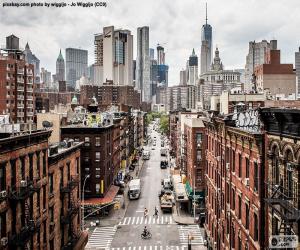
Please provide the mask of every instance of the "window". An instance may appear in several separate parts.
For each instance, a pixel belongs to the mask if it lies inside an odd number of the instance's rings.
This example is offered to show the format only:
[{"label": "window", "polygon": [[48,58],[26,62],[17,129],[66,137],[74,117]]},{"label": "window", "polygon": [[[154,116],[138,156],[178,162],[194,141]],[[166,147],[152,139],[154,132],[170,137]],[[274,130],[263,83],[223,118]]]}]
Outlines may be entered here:
[{"label": "window", "polygon": [[36,157],[36,174],[39,178],[40,174],[40,152],[37,152]]},{"label": "window", "polygon": [[98,147],[101,145],[100,141],[100,137],[95,137],[95,146]]},{"label": "window", "polygon": [[53,174],[49,174],[49,190],[50,194],[53,194],[53,182],[54,178],[53,180]]},{"label": "window", "polygon": [[47,174],[46,172],[47,166],[47,154],[46,156],[47,153],[45,149],[43,152],[43,176],[44,178]]},{"label": "window", "polygon": [[99,194],[100,192],[100,184],[96,184],[96,193]]},{"label": "window", "polygon": [[258,168],[258,163],[256,162],[254,162],[254,191],[257,192],[258,192],[259,185],[259,181]]},{"label": "window", "polygon": [[241,153],[237,154],[239,155],[239,164],[238,175],[241,179],[242,175],[242,157]]},{"label": "window", "polygon": [[97,162],[101,161],[100,160],[100,152],[95,152],[95,157]]},{"label": "window", "polygon": [[256,213],[254,213],[254,240],[257,241],[258,241],[258,217]]},{"label": "window", "polygon": [[[40,191],[37,192],[37,209],[39,210],[40,209]],[[39,211],[38,212],[39,212]],[[39,214],[39,213],[38,213]]]},{"label": "window", "polygon": [[249,158],[246,158],[246,178],[250,178],[249,177],[250,172],[249,174],[250,171],[250,162]]},{"label": "window", "polygon": [[43,210],[47,209],[46,208],[46,186],[44,186],[43,189]]},{"label": "window", "polygon": [[85,146],[90,146],[90,137],[85,137],[84,142],[85,142]]},{"label": "window", "polygon": [[7,236],[6,233],[6,212],[2,213],[0,215],[0,238],[6,237]]},{"label": "window", "polygon": [[241,219],[242,204],[241,194],[240,196],[239,194],[238,199],[238,207],[239,205],[238,210],[239,208],[238,214],[238,218]]},{"label": "window", "polygon": [[236,169],[235,162],[235,152],[232,148],[232,172],[235,172],[235,167]]},{"label": "window", "polygon": [[79,156],[78,158],[77,156],[76,161],[76,173],[79,174],[80,166]]},{"label": "window", "polygon": [[50,222],[54,222],[54,208],[52,207],[50,207],[49,210]]},{"label": "window", "polygon": [[43,224],[43,243],[46,244],[47,242],[47,233],[46,224],[47,226],[46,222],[46,220]]},{"label": "window", "polygon": [[232,187],[232,210],[235,210],[235,191]]},{"label": "window", "polygon": [[6,173],[5,164],[1,164],[0,167],[0,191],[6,190]]},{"label": "window", "polygon": [[20,160],[21,169],[20,170],[21,174],[20,172],[21,176],[21,179],[24,180],[25,180],[25,157],[21,157]]},{"label": "window", "polygon": [[249,229],[249,215],[250,217],[249,203],[246,202],[245,205],[246,211],[245,216],[246,214],[246,226],[245,224],[246,229]]}]

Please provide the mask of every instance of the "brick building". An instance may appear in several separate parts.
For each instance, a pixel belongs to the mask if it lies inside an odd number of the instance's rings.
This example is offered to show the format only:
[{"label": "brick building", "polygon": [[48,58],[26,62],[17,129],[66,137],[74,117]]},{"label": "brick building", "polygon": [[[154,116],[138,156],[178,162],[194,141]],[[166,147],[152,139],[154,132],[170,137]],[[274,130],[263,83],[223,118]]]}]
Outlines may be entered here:
[{"label": "brick building", "polygon": [[118,86],[108,83],[101,86],[89,85],[82,85],[80,91],[80,97],[81,95],[80,104],[86,106],[90,104],[90,100],[95,96],[99,106],[108,106],[122,104],[126,105],[131,106],[135,109],[139,109],[141,105],[140,98],[140,94],[135,90],[133,86]]},{"label": "brick building", "polygon": [[296,234],[299,238],[300,230],[300,179],[300,173],[299,169],[300,159],[300,132],[299,123],[295,122],[300,120],[300,109],[263,108],[260,113],[264,124],[264,130],[266,134],[266,162],[265,166],[268,177],[266,180],[266,204],[267,208],[266,219],[267,222],[266,227],[269,236],[274,235],[291,235]]},{"label": "brick building", "polygon": [[34,118],[35,103],[34,98],[34,65],[26,64],[24,52],[19,49],[19,38],[13,35],[6,38],[6,49],[0,51],[0,112],[3,113],[10,114],[11,118],[14,123],[24,123],[33,122]]},{"label": "brick building", "polygon": [[[83,249],[87,239],[87,235],[80,233],[80,226],[79,209],[76,214],[72,209],[72,216],[77,216],[76,221],[70,217],[67,204],[68,198],[64,198],[64,208],[60,200],[63,195],[63,191],[60,187],[68,182],[68,174],[61,183],[56,173],[69,169],[69,173],[73,173],[76,160],[80,158],[80,150],[77,146],[71,147],[64,151],[59,153],[52,157],[48,158],[48,141],[51,131],[37,131],[21,135],[4,138],[0,140],[0,225],[1,249],[48,249],[52,250],[57,249]],[[79,193],[80,191],[78,183],[74,188]],[[73,223],[72,229],[69,225]],[[64,218],[60,217],[63,213]],[[62,221],[65,219],[66,224]],[[72,242],[68,241],[72,238]]]},{"label": "brick building", "polygon": [[[205,127],[203,121],[206,118],[202,117],[198,117],[196,118],[189,118],[185,120],[184,125],[184,133],[183,135],[184,139],[183,146],[183,159],[184,169],[186,169],[186,174],[187,180],[185,184],[186,191],[190,201],[188,210],[191,212],[193,211],[193,202],[194,198],[197,202],[197,208],[204,208],[205,192],[206,187],[205,184],[205,148]],[[194,197],[194,189],[195,189],[195,193],[196,197]]]},{"label": "brick building", "polygon": [[[206,204],[207,211],[206,218],[206,230],[209,248],[214,249],[264,249],[266,234],[265,230],[264,201],[264,182],[265,178],[264,167],[264,136],[259,130],[257,124],[251,124],[249,121],[257,118],[257,113],[250,113],[246,114],[241,112],[237,117],[231,116],[223,117],[213,117],[210,121],[205,122],[206,126],[207,145],[206,156],[207,165],[206,168],[206,181],[207,185]],[[249,120],[243,119],[250,116]]]},{"label": "brick building", "polygon": [[86,183],[84,192],[85,194],[85,198],[99,198],[104,197],[113,182],[115,168],[119,168],[119,166],[113,166],[113,139],[114,125],[111,123],[100,127],[94,127],[87,125],[74,125],[61,127],[61,133],[62,139],[72,139],[76,142],[85,142],[82,148],[81,167],[81,173],[82,171],[81,179],[82,185],[85,178],[89,175],[88,180]]},{"label": "brick building", "polygon": [[255,76],[255,84],[257,92],[264,92],[266,89],[271,95],[282,94],[286,96],[296,93],[296,75],[293,69],[293,64],[282,64],[280,61],[280,50],[270,50],[267,56],[267,63],[260,65],[256,67],[254,72]]}]

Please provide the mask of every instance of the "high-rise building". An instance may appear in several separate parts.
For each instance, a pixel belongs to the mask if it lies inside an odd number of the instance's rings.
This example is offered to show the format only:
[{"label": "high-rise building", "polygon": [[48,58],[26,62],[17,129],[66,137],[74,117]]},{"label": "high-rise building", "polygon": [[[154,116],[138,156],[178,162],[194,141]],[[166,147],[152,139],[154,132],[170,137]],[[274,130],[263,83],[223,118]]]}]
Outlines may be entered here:
[{"label": "high-rise building", "polygon": [[[156,93],[158,81],[158,69],[157,60],[153,59],[151,59],[150,62],[150,77],[151,93],[151,98],[155,98],[153,99],[156,100],[155,95],[156,97]],[[153,102],[156,103],[156,101]]]},{"label": "high-rise building", "polygon": [[137,30],[137,49],[136,70],[136,76],[137,86],[140,91],[141,91],[142,97],[142,101],[149,102],[151,102],[151,97],[152,97],[151,93],[150,74],[150,67],[149,46],[149,29],[148,25],[143,27],[139,27]]},{"label": "high-rise building", "polygon": [[61,52],[61,49],[58,57],[56,61],[56,80],[57,82],[61,81],[65,81],[65,62]]},{"label": "high-rise building", "polygon": [[211,25],[207,23],[208,19],[207,18],[207,5],[206,3],[206,23],[202,26],[201,41],[201,74],[206,73],[209,69],[210,71],[210,67],[212,60],[212,27]]},{"label": "high-rise building", "polygon": [[28,64],[25,60],[24,52],[19,49],[19,38],[13,35],[6,37],[6,49],[1,50],[0,53],[0,113],[10,114],[11,120],[15,123],[24,123],[33,122],[34,112],[34,65]]},{"label": "high-rise building", "polygon": [[297,87],[296,85],[297,89],[297,94],[299,97],[300,91],[300,48],[299,46],[299,51],[297,52],[295,52],[295,63],[296,75]]},{"label": "high-rise building", "polygon": [[157,49],[157,57],[158,65],[164,65],[165,63],[165,55],[164,48],[158,44]]},{"label": "high-rise building", "polygon": [[193,48],[192,54],[189,58],[189,68],[188,66],[189,74],[189,79],[188,84],[191,85],[196,85],[198,80],[198,58]]},{"label": "high-rise building", "polygon": [[81,76],[87,76],[88,58],[88,52],[89,51],[80,49],[72,48],[67,48],[66,51],[66,77],[67,83],[70,87],[75,88],[76,82],[76,80],[80,79]]},{"label": "high-rise building", "polygon": [[43,87],[49,88],[51,84],[51,72],[50,72],[44,68],[42,66],[41,71],[41,82],[43,85]]},{"label": "high-rise building", "polygon": [[155,50],[152,48],[150,48],[149,51],[150,60],[154,60],[154,56]]},{"label": "high-rise building", "polygon": [[247,92],[253,90],[252,80],[255,68],[255,67],[263,64],[266,63],[267,57],[267,55],[270,51],[270,46],[272,42],[272,45],[273,49],[277,49],[277,44],[276,40],[270,41],[270,43],[265,40],[260,41],[262,42],[257,42],[253,41],[249,42],[249,49],[247,57],[246,55],[245,76],[245,83],[244,90]]},{"label": "high-rise building", "polygon": [[34,73],[35,77],[40,75],[40,61],[32,52],[30,48],[28,43],[26,43],[25,50],[24,49],[25,61],[29,64],[35,65],[34,66]]},{"label": "high-rise building", "polygon": [[103,27],[103,33],[99,34],[95,34],[94,45],[95,43],[95,84],[101,85],[107,81],[112,81],[116,85],[133,85],[133,37],[130,30],[123,30],[119,29],[115,30],[113,26]]},{"label": "high-rise building", "polygon": [[183,69],[180,71],[180,85],[187,85],[187,71]]}]

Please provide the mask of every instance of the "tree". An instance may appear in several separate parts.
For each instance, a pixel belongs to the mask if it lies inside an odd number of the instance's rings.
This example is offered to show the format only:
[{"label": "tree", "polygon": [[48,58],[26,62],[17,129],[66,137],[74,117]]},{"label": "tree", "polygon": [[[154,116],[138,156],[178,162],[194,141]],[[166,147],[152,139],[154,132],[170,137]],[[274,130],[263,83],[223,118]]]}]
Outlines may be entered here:
[{"label": "tree", "polygon": [[161,115],[160,120],[160,130],[162,134],[168,134],[169,132],[169,117],[166,115]]}]

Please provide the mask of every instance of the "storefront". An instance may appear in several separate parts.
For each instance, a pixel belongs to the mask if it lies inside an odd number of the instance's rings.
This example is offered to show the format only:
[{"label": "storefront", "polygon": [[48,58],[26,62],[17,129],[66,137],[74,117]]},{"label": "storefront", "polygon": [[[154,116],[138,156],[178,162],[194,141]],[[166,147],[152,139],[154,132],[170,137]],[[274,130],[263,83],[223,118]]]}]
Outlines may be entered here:
[{"label": "storefront", "polygon": [[194,195],[194,190],[191,186],[188,180],[185,183],[185,188],[189,201],[188,210],[191,215],[193,215],[194,211],[194,203],[195,201],[196,210],[196,214],[199,214],[203,211],[200,209],[204,208],[205,204],[204,202],[205,200],[205,192],[203,191],[198,191],[196,190]]}]

